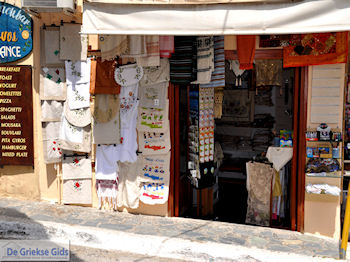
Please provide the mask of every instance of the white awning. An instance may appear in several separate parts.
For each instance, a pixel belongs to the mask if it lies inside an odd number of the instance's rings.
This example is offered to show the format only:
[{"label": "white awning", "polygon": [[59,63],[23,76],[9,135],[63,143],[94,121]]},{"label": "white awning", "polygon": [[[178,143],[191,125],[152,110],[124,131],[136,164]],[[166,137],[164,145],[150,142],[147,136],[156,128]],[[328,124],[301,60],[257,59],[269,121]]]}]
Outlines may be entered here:
[{"label": "white awning", "polygon": [[99,3],[85,2],[83,8],[83,26],[82,33],[90,34],[159,35],[225,35],[262,34],[279,34],[346,31],[350,31],[350,0],[304,0],[291,3],[267,4],[223,4],[201,5],[173,5],[169,4],[159,5],[144,5]]}]

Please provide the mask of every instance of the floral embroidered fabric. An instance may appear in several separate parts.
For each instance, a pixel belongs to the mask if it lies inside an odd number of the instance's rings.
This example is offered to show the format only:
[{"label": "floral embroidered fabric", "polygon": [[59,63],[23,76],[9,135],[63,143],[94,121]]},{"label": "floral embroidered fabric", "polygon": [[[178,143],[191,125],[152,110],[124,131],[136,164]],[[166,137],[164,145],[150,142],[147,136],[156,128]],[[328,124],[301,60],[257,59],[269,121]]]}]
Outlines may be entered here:
[{"label": "floral embroidered fabric", "polygon": [[143,77],[140,81],[140,86],[152,85],[160,82],[169,81],[170,79],[170,67],[169,60],[165,58],[161,58],[163,59],[160,59],[160,66],[154,67],[146,67],[142,69],[144,73]]},{"label": "floral embroidered fabric", "polygon": [[116,68],[114,78],[115,76],[115,80],[119,85],[124,86],[134,85],[138,83],[141,79],[143,76],[143,68],[137,65],[138,64],[132,64],[134,65],[129,65],[123,66]]},{"label": "floral embroidered fabric", "polygon": [[90,107],[83,108],[71,110],[69,107],[68,103],[66,101],[65,106],[64,113],[65,117],[69,123],[77,127],[84,127],[90,124],[91,124],[91,114]]},{"label": "floral embroidered fabric", "polygon": [[65,81],[66,81],[64,68],[49,68],[43,67],[40,76],[40,99],[43,100],[60,100],[58,101],[66,100],[66,85]]},{"label": "floral embroidered fabric", "polygon": [[92,183],[91,179],[71,179],[67,180],[63,180],[63,187],[62,202],[65,204],[91,204],[92,202]]},{"label": "floral embroidered fabric", "polygon": [[85,155],[78,155],[74,156],[73,152],[69,151],[63,151],[62,170],[62,172],[63,180],[70,179],[76,179],[91,178],[92,176],[91,158],[89,156],[87,159]]},{"label": "floral embroidered fabric", "polygon": [[64,116],[63,118],[60,133],[60,139],[61,147],[64,149],[69,150],[89,153],[91,150],[91,125],[81,128],[83,127],[77,127],[70,124]]},{"label": "floral embroidered fabric", "polygon": [[270,222],[270,208],[271,186],[272,179],[275,171],[270,165],[261,163],[253,162],[246,162],[247,174],[247,184],[248,198],[247,205],[246,223],[264,226],[269,226]]},{"label": "floral embroidered fabric", "polygon": [[255,61],[256,69],[256,85],[259,86],[268,86],[266,85],[282,86],[282,60],[271,59],[267,59],[265,60],[257,60]]},{"label": "floral embroidered fabric", "polygon": [[139,170],[139,181],[141,182],[164,183],[167,187],[169,184],[170,174],[169,170],[170,166],[170,152],[167,153],[162,155],[141,155],[140,159]]}]

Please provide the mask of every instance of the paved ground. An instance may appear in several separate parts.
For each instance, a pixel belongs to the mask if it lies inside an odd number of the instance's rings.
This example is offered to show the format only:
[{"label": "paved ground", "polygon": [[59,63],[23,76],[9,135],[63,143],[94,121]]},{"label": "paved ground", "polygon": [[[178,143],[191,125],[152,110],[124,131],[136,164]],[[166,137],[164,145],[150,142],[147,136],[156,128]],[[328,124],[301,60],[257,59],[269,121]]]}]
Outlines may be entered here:
[{"label": "paved ground", "polygon": [[[75,246],[86,245],[92,247],[121,250],[120,254],[139,253],[133,261],[165,261],[152,258],[152,254],[163,256],[170,254],[178,254],[170,257],[179,258],[194,257],[198,260],[213,261],[214,254],[221,252],[223,257],[220,261],[228,261],[224,256],[225,250],[232,252],[238,256],[229,261],[262,261],[253,257],[240,254],[241,250],[245,250],[249,253],[248,249],[254,250],[254,254],[258,254],[262,250],[284,254],[291,254],[312,257],[338,258],[338,241],[290,231],[220,222],[189,219],[185,218],[172,218],[152,216],[136,215],[124,213],[103,211],[92,208],[73,206],[62,206],[45,202],[26,201],[3,197],[0,201],[0,238],[33,239],[58,238],[66,238],[71,240]],[[166,248],[173,249],[171,253],[164,253]],[[80,252],[81,256],[88,256],[88,252]],[[144,249],[148,248],[149,252],[142,255]],[[207,248],[213,246],[214,251]],[[227,252],[226,257],[231,255]],[[130,249],[130,245],[135,246]]]}]

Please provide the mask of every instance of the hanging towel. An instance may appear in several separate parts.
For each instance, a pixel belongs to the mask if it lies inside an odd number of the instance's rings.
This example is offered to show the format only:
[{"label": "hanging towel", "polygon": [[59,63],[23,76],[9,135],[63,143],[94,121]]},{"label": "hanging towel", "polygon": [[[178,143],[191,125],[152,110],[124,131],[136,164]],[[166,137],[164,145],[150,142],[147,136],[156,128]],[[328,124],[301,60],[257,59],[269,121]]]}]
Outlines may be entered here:
[{"label": "hanging towel", "polygon": [[61,121],[61,117],[63,112],[63,102],[52,100],[43,100],[41,103],[41,122],[56,121]]},{"label": "hanging towel", "polygon": [[169,106],[169,100],[166,100],[166,104],[164,109],[150,108],[144,108],[140,107],[139,109],[138,116],[138,122],[137,127],[138,131],[151,132],[165,132],[168,130],[169,124],[169,118],[168,114]]},{"label": "hanging towel", "polygon": [[167,98],[167,93],[169,81],[165,82],[163,82],[151,85],[145,86],[140,86],[139,91],[140,95],[140,106],[142,107],[149,108],[153,108],[164,109]]},{"label": "hanging towel", "polygon": [[143,77],[140,81],[140,86],[152,85],[158,83],[171,80],[170,79],[170,69],[169,60],[165,58],[161,58],[163,59],[160,59],[160,66],[154,67],[147,67],[143,68]]},{"label": "hanging towel", "polygon": [[60,27],[60,60],[83,61],[87,61],[88,37],[84,34],[80,34],[81,30],[81,24],[67,24],[67,23]]},{"label": "hanging towel", "polygon": [[90,107],[70,110],[69,106],[67,102],[65,104],[64,111],[64,115],[68,122],[72,125],[78,127],[84,127],[90,124],[91,124],[91,114]]},{"label": "hanging towel", "polygon": [[238,35],[237,38],[237,50],[238,58],[240,65],[240,69],[253,69],[253,63],[255,56],[256,40],[256,36],[254,35]]},{"label": "hanging towel", "polygon": [[149,156],[141,155],[140,158],[139,169],[138,171],[139,175],[138,180],[141,182],[159,183],[163,183],[168,186],[170,178],[170,152],[162,155],[147,155]]},{"label": "hanging towel", "polygon": [[87,159],[85,155],[74,155],[72,151],[66,151],[64,150],[62,156],[63,154],[62,165],[62,176],[63,180],[72,179],[87,179],[87,178],[91,179],[92,175],[92,172],[91,159],[89,155]]},{"label": "hanging towel", "polygon": [[67,84],[68,85],[87,84],[91,83],[90,82],[91,74],[91,59],[89,58],[85,61],[79,61],[75,62],[69,61],[65,61],[66,78]]},{"label": "hanging towel", "polygon": [[104,180],[117,181],[118,177],[118,163],[117,165],[118,158],[118,154],[117,147],[113,145],[100,145],[96,147],[96,180]]},{"label": "hanging towel", "polygon": [[116,66],[116,61],[106,61],[102,62],[100,58],[97,58],[97,60],[91,60],[91,67],[90,90],[90,94],[94,95],[97,94],[120,94],[120,85],[117,84],[114,78],[114,74]]},{"label": "hanging towel", "polygon": [[134,162],[137,160],[137,156],[136,152],[138,147],[137,142],[137,133],[136,128],[137,120],[138,104],[138,100],[130,109],[126,110],[120,108],[120,114],[121,126],[120,137],[121,144],[117,146],[118,150],[118,154],[119,156],[118,160],[122,162]]},{"label": "hanging towel", "polygon": [[146,155],[161,154],[169,152],[171,148],[170,135],[169,129],[168,131],[164,132],[165,133],[147,132],[143,132],[139,131],[138,134],[139,151],[143,153],[143,155]]},{"label": "hanging towel", "polygon": [[101,51],[101,55],[102,61],[115,59],[116,56],[120,56],[128,52],[129,42],[129,38],[125,35],[100,35],[99,38],[99,47]]},{"label": "hanging towel", "polygon": [[46,27],[46,29],[42,29],[41,32],[41,65],[44,66],[53,67],[51,66],[58,67],[63,67],[64,65],[64,60],[60,60],[60,29],[57,27]]},{"label": "hanging towel", "polygon": [[159,36],[159,37],[160,57],[169,58],[171,57],[172,53],[174,53],[174,36]]},{"label": "hanging towel", "polygon": [[64,180],[63,183],[62,202],[65,204],[91,204],[92,202],[92,183],[91,179],[70,179],[68,180]]},{"label": "hanging towel", "polygon": [[117,196],[117,203],[118,207],[125,207],[134,209],[138,208],[139,204],[140,194],[140,188],[138,180],[138,166],[139,168],[138,161],[135,163],[129,163],[127,162],[123,163],[119,163],[119,180]]},{"label": "hanging towel", "polygon": [[159,66],[160,64],[160,53],[159,40],[159,36],[145,36],[146,40],[146,42],[147,56],[141,57],[137,57],[136,60],[138,65],[143,67],[152,66]]},{"label": "hanging towel", "polygon": [[168,200],[169,191],[169,187],[163,183],[154,183],[142,182],[140,186],[141,188],[140,197],[140,201],[144,203],[149,205],[162,204],[166,203]]},{"label": "hanging towel", "polygon": [[130,57],[134,58],[147,56],[147,52],[146,37],[142,35],[128,35],[128,46],[127,51],[123,54],[121,54],[121,57]]},{"label": "hanging towel", "polygon": [[59,101],[66,100],[66,83],[65,71],[63,67],[61,68],[51,68],[43,67],[40,76],[40,99],[43,100],[57,100]]},{"label": "hanging towel", "polygon": [[110,206],[108,207],[114,210],[117,210],[117,203],[118,183],[118,179],[116,180],[96,180],[96,187],[98,199],[98,205],[99,209],[100,209],[107,204]]}]

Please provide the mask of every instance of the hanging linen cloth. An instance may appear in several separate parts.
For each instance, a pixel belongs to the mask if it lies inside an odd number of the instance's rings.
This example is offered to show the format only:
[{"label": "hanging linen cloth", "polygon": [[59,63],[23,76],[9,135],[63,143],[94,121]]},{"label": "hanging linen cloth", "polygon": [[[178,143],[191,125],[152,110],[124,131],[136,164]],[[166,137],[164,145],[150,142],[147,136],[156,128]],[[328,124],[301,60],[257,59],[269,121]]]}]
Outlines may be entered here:
[{"label": "hanging linen cloth", "polygon": [[50,67],[54,66],[55,67],[63,67],[64,65],[64,60],[60,60],[60,29],[57,27],[48,27],[41,29],[41,55],[40,53],[41,61],[41,65],[46,67],[46,66]]},{"label": "hanging linen cloth", "polygon": [[61,162],[61,158],[62,154],[61,146],[59,142],[59,131],[61,127],[61,122],[46,122],[42,123],[42,128],[43,146],[44,160],[46,164],[52,163],[56,163]]},{"label": "hanging linen cloth", "polygon": [[126,65],[118,68],[115,73],[115,78],[118,84],[122,85],[120,96],[120,122],[121,130],[120,134],[121,138],[121,143],[122,144],[118,145],[119,159],[122,162],[128,161],[129,162],[135,162],[137,158],[136,152],[137,150],[137,137],[136,126],[137,122],[138,102],[137,98],[138,94],[139,81],[143,76],[143,68],[136,65]]},{"label": "hanging linen cloth", "polygon": [[41,103],[41,122],[56,121],[60,122],[63,111],[63,102],[59,101],[51,100],[43,100]]},{"label": "hanging linen cloth", "polygon": [[73,155],[73,152],[69,151],[64,151],[63,154],[62,166],[63,188],[63,196],[62,201],[66,204],[91,204],[92,200],[92,183],[91,179],[92,175],[91,158],[81,155]]},{"label": "hanging linen cloth", "polygon": [[103,63],[99,57],[95,60],[91,60],[91,66],[90,89],[90,94],[94,95],[97,94],[120,94],[120,85],[117,84],[114,78],[114,74],[116,66],[116,61],[103,61]]},{"label": "hanging linen cloth", "polygon": [[67,91],[67,95],[68,105],[71,110],[76,109],[85,108],[90,106],[90,86],[91,60],[89,57],[86,62],[80,61],[74,63],[70,61],[66,61],[66,67]]},{"label": "hanging linen cloth", "polygon": [[139,131],[138,134],[139,151],[146,155],[161,154],[169,152],[171,148],[170,138],[170,134],[169,130],[163,133],[149,132],[143,132]]},{"label": "hanging linen cloth", "polygon": [[[115,95],[97,94],[94,99],[94,110],[93,133],[93,144],[120,144],[120,120],[119,109],[120,105],[119,96]],[[109,121],[102,121],[107,120]]]},{"label": "hanging linen cloth", "polygon": [[213,37],[211,36],[207,36],[205,37],[197,37],[197,80],[192,82],[192,84],[206,84],[210,83],[211,79],[211,75],[214,70],[214,46]]},{"label": "hanging linen cloth", "polygon": [[197,60],[196,55],[197,57],[196,44],[196,37],[188,36],[175,36],[174,41],[175,51],[169,60],[170,64],[170,81],[175,84],[180,84],[184,85],[189,84],[197,79],[197,72],[196,74],[197,66]]},{"label": "hanging linen cloth", "polygon": [[158,133],[167,131],[169,127],[169,118],[168,114],[169,108],[169,101],[167,98],[166,103],[164,109],[150,108],[145,108],[141,107],[139,108],[138,117],[138,122],[137,127],[138,131],[149,132],[158,132]]},{"label": "hanging linen cloth", "polygon": [[116,56],[120,56],[128,52],[129,42],[130,39],[125,35],[100,35],[99,38],[99,47],[101,51],[101,55],[102,61],[115,59]]},{"label": "hanging linen cloth", "polygon": [[246,223],[264,226],[269,226],[270,222],[270,208],[271,186],[271,182],[275,171],[270,165],[262,163],[253,162],[246,162],[247,174],[247,187],[248,195],[246,220],[245,221]]},{"label": "hanging linen cloth", "polygon": [[73,125],[70,124],[64,116],[62,118],[62,123],[59,136],[60,142],[62,148],[68,150],[83,152],[89,153],[91,150],[91,125],[89,125],[85,127],[77,127]]},{"label": "hanging linen cloth", "polygon": [[162,57],[166,58],[170,58],[172,54],[175,50],[174,49],[174,36],[159,36],[160,55],[161,59]]},{"label": "hanging linen cloth", "polygon": [[263,60],[259,59],[255,61],[256,69],[256,86],[266,86],[270,85],[277,86],[282,86],[282,60],[273,59],[269,59]]},{"label": "hanging linen cloth", "polygon": [[99,201],[99,208],[101,208],[104,203],[109,203],[112,208],[115,209],[117,208],[117,197],[118,183],[119,179],[118,174],[119,170],[117,162],[118,160],[118,156],[117,147],[113,145],[100,145],[96,147],[96,186],[97,194]]},{"label": "hanging linen cloth", "polygon": [[139,166],[138,159],[135,163],[131,163],[125,162],[123,163],[119,162],[119,181],[117,195],[117,203],[118,207],[125,207],[135,209],[139,207],[140,192],[140,188],[138,180],[138,170]]},{"label": "hanging linen cloth", "polygon": [[275,171],[279,171],[292,159],[293,155],[293,148],[289,147],[274,147],[270,146],[267,151],[266,157],[272,164],[273,162],[273,167],[277,170]]},{"label": "hanging linen cloth", "polygon": [[150,66],[159,66],[160,64],[160,53],[159,40],[159,36],[145,36],[146,40],[146,42],[147,56],[142,57],[138,57],[137,56],[136,61],[138,65],[143,67]]},{"label": "hanging linen cloth", "polygon": [[169,187],[170,173],[170,151],[165,154],[161,155],[141,155],[140,159],[139,170],[138,169],[139,174],[138,178],[140,182],[163,183]]},{"label": "hanging linen cloth", "polygon": [[68,103],[66,102],[65,104],[64,115],[68,122],[72,125],[78,127],[84,127],[90,124],[91,124],[91,112],[90,107],[77,109],[71,110],[69,107]]},{"label": "hanging linen cloth", "polygon": [[169,187],[163,183],[162,183],[141,182],[140,186],[141,188],[140,197],[140,201],[146,204],[150,205],[163,204],[167,202],[168,201],[169,191]]},{"label": "hanging linen cloth", "polygon": [[237,45],[237,50],[238,58],[240,65],[239,69],[245,69],[245,70],[249,69],[253,69],[253,63],[255,55],[256,41],[256,36],[254,35],[239,35],[236,37]]},{"label": "hanging linen cloth", "polygon": [[127,51],[123,54],[121,54],[121,57],[125,57],[126,58],[130,57],[132,58],[143,57],[147,56],[147,51],[146,36],[140,35],[128,35],[128,46]]},{"label": "hanging linen cloth", "polygon": [[60,60],[82,61],[86,61],[87,57],[88,41],[88,37],[84,34],[80,34],[81,28],[81,24],[69,24],[67,23],[60,27]]},{"label": "hanging linen cloth", "polygon": [[143,77],[140,81],[140,87],[156,84],[162,82],[169,81],[170,79],[170,69],[169,60],[165,58],[161,58],[163,59],[160,59],[160,65],[156,67],[144,67],[143,70],[144,75]]},{"label": "hanging linen cloth", "polygon": [[146,108],[151,108],[164,109],[166,103],[167,97],[167,93],[169,82],[167,81],[151,85],[145,86],[140,87],[139,94],[140,92],[140,106]]},{"label": "hanging linen cloth", "polygon": [[43,100],[55,100],[62,101],[66,100],[66,82],[65,71],[63,67],[51,68],[43,67],[40,76],[40,99]]}]

